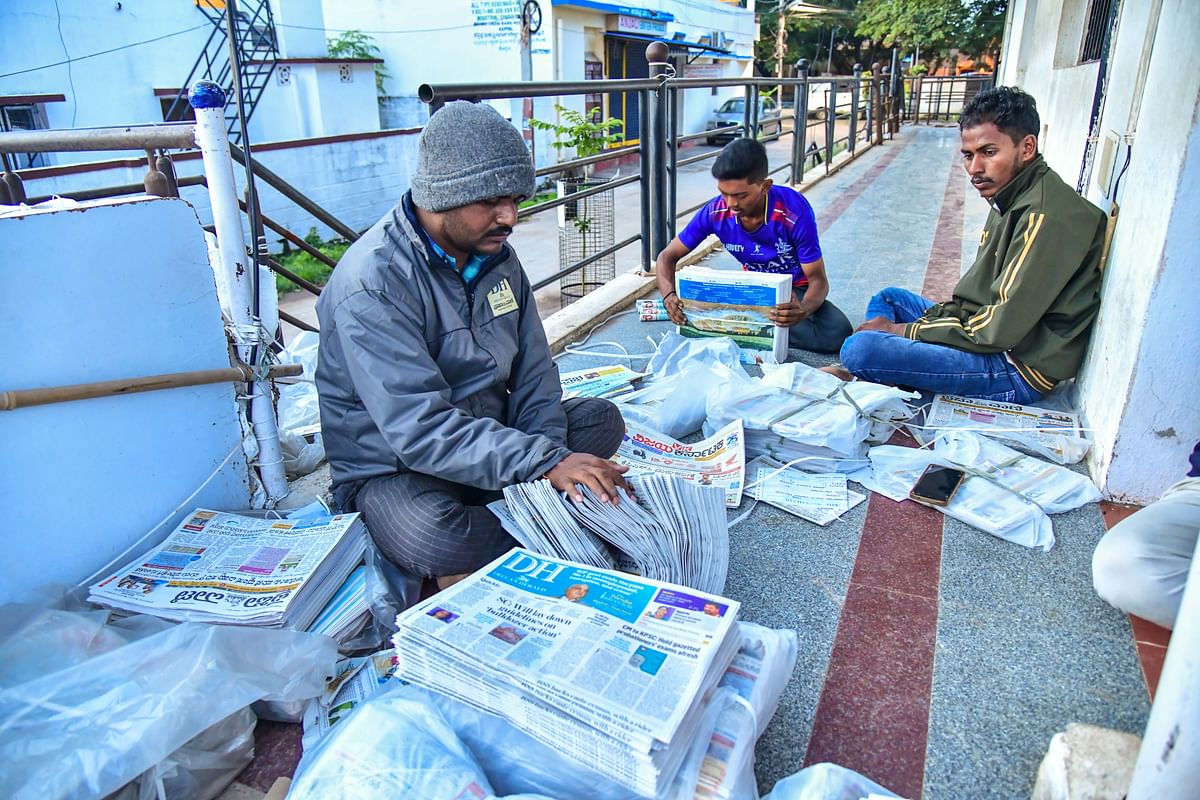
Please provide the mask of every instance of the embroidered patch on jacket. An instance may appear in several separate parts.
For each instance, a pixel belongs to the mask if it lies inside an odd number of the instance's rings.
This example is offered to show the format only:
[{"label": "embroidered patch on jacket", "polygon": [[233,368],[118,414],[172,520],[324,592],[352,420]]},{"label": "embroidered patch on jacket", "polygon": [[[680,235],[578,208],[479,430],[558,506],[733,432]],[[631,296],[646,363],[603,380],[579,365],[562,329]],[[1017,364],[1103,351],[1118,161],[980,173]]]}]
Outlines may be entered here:
[{"label": "embroidered patch on jacket", "polygon": [[494,317],[499,317],[518,309],[518,304],[515,298],[508,280],[504,279],[488,292],[487,299],[493,313]]}]

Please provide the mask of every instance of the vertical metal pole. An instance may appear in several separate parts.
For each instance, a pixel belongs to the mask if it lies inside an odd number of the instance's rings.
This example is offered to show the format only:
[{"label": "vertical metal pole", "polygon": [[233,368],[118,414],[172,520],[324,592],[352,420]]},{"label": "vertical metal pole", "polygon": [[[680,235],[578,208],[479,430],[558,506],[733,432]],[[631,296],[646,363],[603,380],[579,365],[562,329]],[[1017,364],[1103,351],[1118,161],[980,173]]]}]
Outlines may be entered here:
[{"label": "vertical metal pole", "polygon": [[878,145],[883,143],[883,100],[881,90],[880,62],[873,62],[872,67],[871,91],[872,99],[872,120],[874,132],[874,142]]},{"label": "vertical metal pole", "polygon": [[829,82],[829,93],[827,103],[827,112],[825,122],[825,170],[827,175],[832,165],[834,146],[838,82],[835,78]]},{"label": "vertical metal pole", "polygon": [[751,84],[748,88],[751,102],[749,104],[751,116],[750,121],[749,138],[757,139],[759,134],[759,113],[760,109],[759,92],[758,84]]},{"label": "vertical metal pole", "polygon": [[853,76],[851,107],[851,114],[849,128],[849,142],[848,147],[851,157],[855,153],[858,130],[858,123],[860,103],[860,93],[862,69],[861,63],[855,63],[853,67]]},{"label": "vertical metal pole", "polygon": [[666,217],[667,229],[666,238],[667,242],[671,241],[676,235],[678,204],[677,184],[678,150],[678,138],[680,134],[679,106],[680,100],[679,90],[670,86],[667,90],[668,104],[668,132],[669,178],[667,198],[667,212]]},{"label": "vertical metal pole", "polygon": [[753,123],[752,108],[754,104],[753,89],[751,85],[744,86],[743,124],[741,134],[742,138],[753,138]]},{"label": "vertical metal pole", "polygon": [[808,79],[809,63],[807,59],[801,59],[796,63],[799,81],[794,88],[793,115],[793,138],[791,183],[798,186],[803,180],[805,161],[805,151],[807,144]]},{"label": "vertical metal pole", "polygon": [[652,271],[658,252],[653,249],[653,226],[651,198],[653,193],[650,145],[650,115],[649,110],[651,90],[638,90],[639,164],[640,170],[639,191],[641,222],[641,240],[642,262],[641,270],[645,273]]},{"label": "vertical metal pole", "polygon": [[1200,558],[1193,558],[1171,639],[1128,793],[1127,800],[1155,800],[1167,797],[1178,797],[1200,786],[1200,629]]},{"label": "vertical metal pole", "polygon": [[922,76],[916,75],[913,80],[913,104],[914,110],[913,115],[915,124],[920,124],[921,106],[921,91],[923,80]]},{"label": "vertical metal pole", "polygon": [[666,188],[667,160],[665,151],[667,102],[665,82],[668,72],[668,46],[662,42],[652,42],[646,49],[646,56],[649,67],[649,77],[660,81],[658,86],[648,92],[649,106],[649,126],[644,134],[650,141],[651,195],[651,218],[652,248],[655,258],[667,246],[667,192]]},{"label": "vertical metal pole", "polygon": [[881,130],[886,130],[889,139],[891,132],[891,108],[892,104],[891,79],[891,72],[889,66],[885,65],[881,67],[881,88],[883,101],[882,105],[881,124]]}]

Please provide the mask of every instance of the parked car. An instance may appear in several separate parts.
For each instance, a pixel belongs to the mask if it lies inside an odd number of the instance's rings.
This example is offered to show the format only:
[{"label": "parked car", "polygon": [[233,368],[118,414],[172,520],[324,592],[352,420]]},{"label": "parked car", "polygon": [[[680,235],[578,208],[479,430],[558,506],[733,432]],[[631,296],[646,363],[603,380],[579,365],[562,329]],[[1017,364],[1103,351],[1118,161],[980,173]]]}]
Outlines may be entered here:
[{"label": "parked car", "polygon": [[[809,83],[807,109],[808,115],[819,120],[826,120],[832,107],[837,116],[849,116],[851,112],[853,91],[850,85],[842,85],[838,87],[835,101],[831,103],[832,86],[831,82]],[[866,103],[860,96],[859,109],[859,119],[865,118],[866,112]]]},{"label": "parked car", "polygon": [[[706,125],[706,131],[712,131],[720,128],[742,124],[746,107],[744,97],[735,97],[727,100],[715,110]],[[756,133],[770,135],[779,133],[782,129],[782,115],[779,107],[774,99],[761,97],[759,101],[758,129]],[[744,134],[739,130],[732,132],[726,132],[706,137],[705,142],[710,145],[727,142]]]}]

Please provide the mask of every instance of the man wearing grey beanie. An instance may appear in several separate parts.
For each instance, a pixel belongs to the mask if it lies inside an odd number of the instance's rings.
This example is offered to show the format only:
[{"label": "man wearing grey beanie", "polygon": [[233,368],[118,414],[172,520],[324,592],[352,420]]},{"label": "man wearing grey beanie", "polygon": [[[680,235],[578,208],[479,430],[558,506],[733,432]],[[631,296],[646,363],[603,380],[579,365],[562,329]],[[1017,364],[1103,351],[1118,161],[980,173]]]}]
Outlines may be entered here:
[{"label": "man wearing grey beanie", "polygon": [[321,344],[316,374],[324,443],[330,466],[335,501],[342,510],[360,510],[376,544],[387,559],[418,576],[437,578],[443,586],[493,560],[516,544],[485,506],[507,485],[543,478],[580,500],[580,485],[615,504],[625,469],[608,460],[620,443],[625,427],[613,403],[591,397],[563,401],[558,370],[551,358],[530,283],[507,240],[516,222],[518,203],[535,192],[534,168],[520,133],[490,106],[454,101],[433,114],[420,137],[411,188],[398,205],[347,250],[317,302]]}]

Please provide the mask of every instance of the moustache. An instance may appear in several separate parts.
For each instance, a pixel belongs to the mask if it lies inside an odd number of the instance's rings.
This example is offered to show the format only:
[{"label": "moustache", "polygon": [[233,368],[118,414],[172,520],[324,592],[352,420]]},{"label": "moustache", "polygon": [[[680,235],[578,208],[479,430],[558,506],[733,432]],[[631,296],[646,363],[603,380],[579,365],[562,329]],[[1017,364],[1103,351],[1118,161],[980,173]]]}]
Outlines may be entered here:
[{"label": "moustache", "polygon": [[509,226],[499,226],[488,231],[487,236],[488,237],[508,236],[512,234],[513,228]]}]

